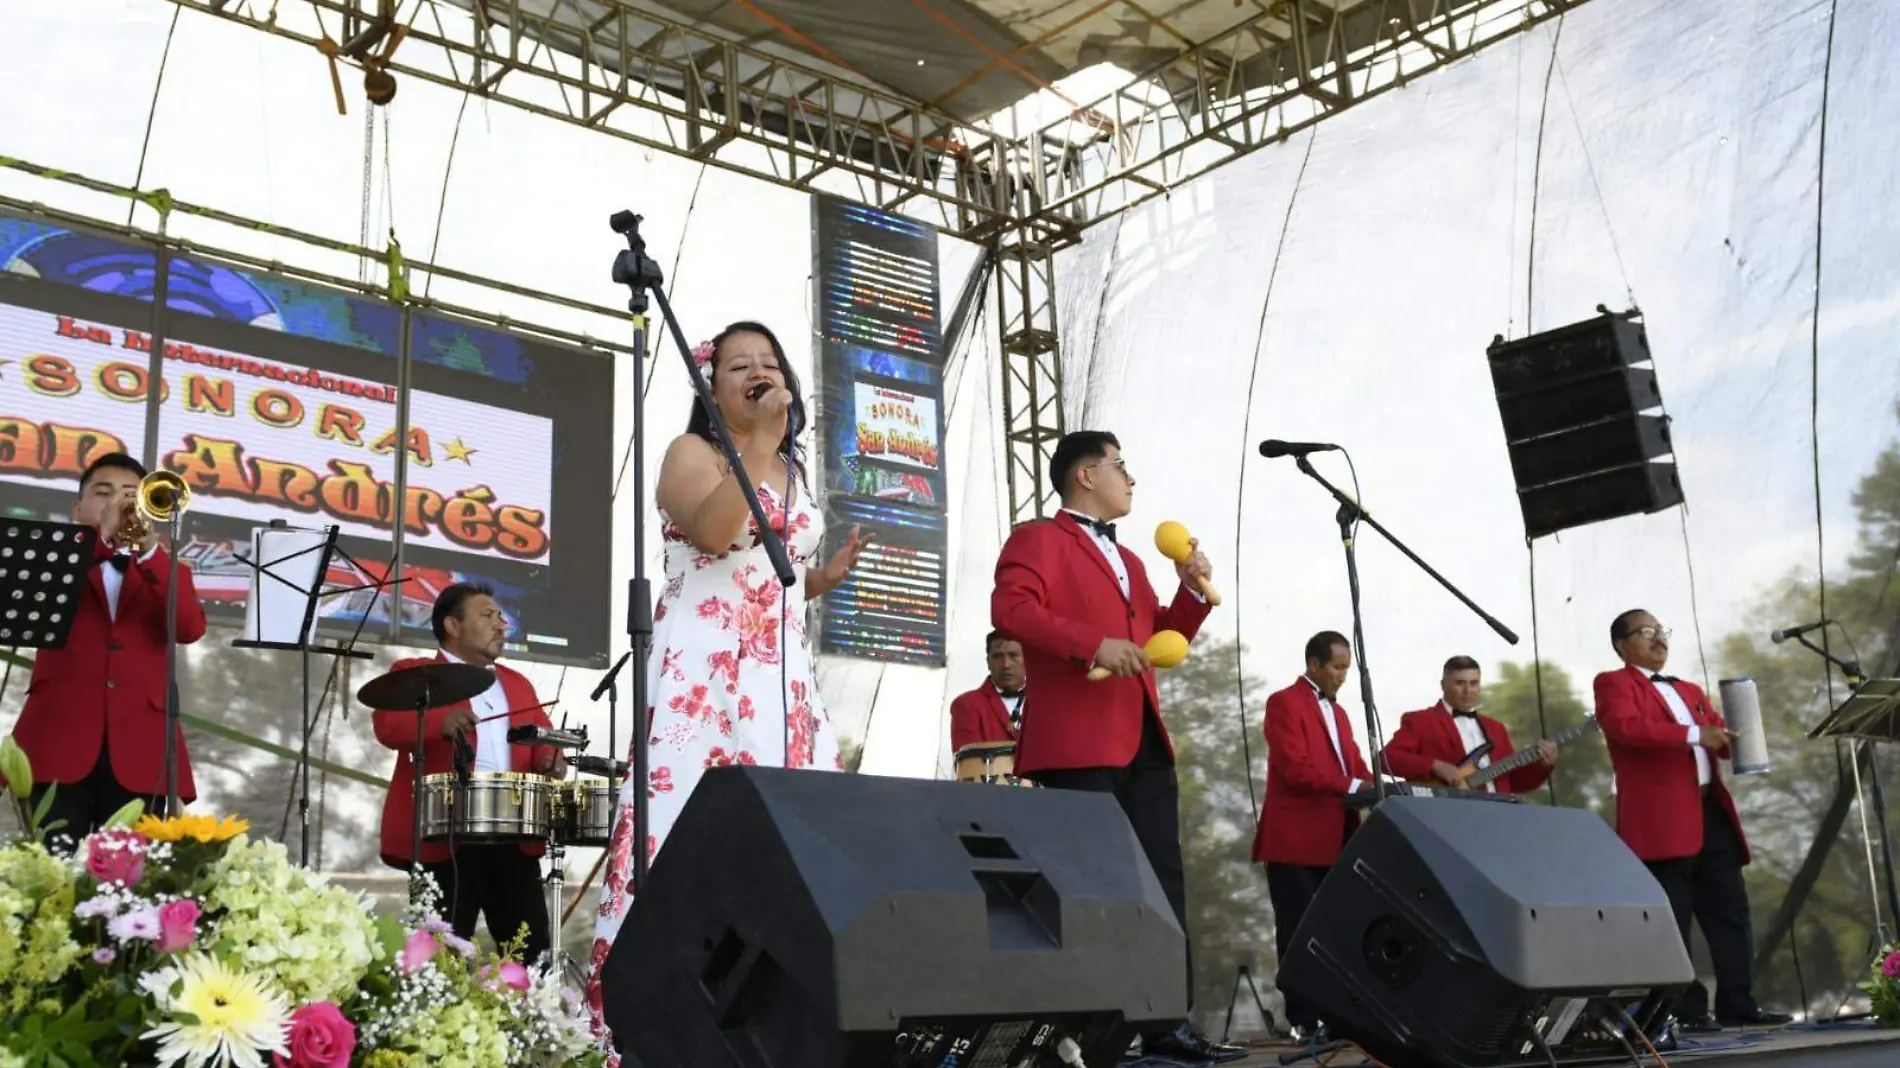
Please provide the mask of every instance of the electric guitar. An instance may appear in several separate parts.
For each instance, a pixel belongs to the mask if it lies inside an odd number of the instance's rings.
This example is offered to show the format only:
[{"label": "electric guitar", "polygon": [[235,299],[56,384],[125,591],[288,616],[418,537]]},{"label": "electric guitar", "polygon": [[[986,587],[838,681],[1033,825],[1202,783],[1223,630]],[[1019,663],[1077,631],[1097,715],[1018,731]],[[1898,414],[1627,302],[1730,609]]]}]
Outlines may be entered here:
[{"label": "electric guitar", "polygon": [[[1489,784],[1499,778],[1542,759],[1541,753],[1535,744],[1514,753],[1481,769],[1473,766],[1475,762],[1471,757],[1460,766],[1458,780],[1454,785],[1473,790],[1482,790]],[[1562,747],[1601,729],[1596,719],[1592,716],[1548,739],[1558,746]]]}]

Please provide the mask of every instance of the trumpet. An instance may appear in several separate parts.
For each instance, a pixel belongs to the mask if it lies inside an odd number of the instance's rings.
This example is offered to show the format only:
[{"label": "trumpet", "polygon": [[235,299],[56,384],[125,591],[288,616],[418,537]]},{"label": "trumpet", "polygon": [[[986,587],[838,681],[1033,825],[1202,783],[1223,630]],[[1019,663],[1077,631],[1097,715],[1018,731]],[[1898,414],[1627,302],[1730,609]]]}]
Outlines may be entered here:
[{"label": "trumpet", "polygon": [[167,523],[184,513],[189,507],[192,495],[189,487],[180,476],[170,471],[160,470],[145,476],[137,487],[134,505],[127,510],[119,528],[108,537],[108,545],[116,551],[142,555],[154,542],[154,523]]}]

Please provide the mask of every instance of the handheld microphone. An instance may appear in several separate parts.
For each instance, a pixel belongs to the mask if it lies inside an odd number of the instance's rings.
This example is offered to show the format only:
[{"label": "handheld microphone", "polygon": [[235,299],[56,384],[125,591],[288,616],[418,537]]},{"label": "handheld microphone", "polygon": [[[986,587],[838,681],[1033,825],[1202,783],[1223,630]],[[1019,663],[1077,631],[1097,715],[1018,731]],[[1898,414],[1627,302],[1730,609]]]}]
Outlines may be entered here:
[{"label": "handheld microphone", "polygon": [[1312,453],[1327,451],[1339,451],[1340,447],[1336,444],[1303,442],[1290,442],[1277,439],[1269,439],[1260,443],[1259,452],[1265,458],[1275,458],[1285,456],[1303,457]]},{"label": "handheld microphone", "polygon": [[1830,620],[1824,619],[1820,621],[1772,631],[1770,637],[1771,643],[1780,644],[1789,639],[1829,625]]},{"label": "handheld microphone", "polygon": [[759,400],[769,392],[773,388],[770,382],[761,381],[748,390],[746,395],[748,400],[755,402]]}]

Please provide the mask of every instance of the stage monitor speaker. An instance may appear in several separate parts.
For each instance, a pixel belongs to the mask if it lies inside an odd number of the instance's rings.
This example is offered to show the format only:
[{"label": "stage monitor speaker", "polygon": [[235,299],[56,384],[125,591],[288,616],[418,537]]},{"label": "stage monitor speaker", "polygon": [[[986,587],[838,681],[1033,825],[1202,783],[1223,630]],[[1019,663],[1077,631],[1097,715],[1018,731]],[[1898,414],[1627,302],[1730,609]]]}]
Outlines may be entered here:
[{"label": "stage monitor speaker", "polygon": [[1057,1068],[1066,1039],[1089,1065],[1116,1065],[1137,1031],[1186,1017],[1186,939],[1122,812],[1109,795],[735,766],[711,769],[697,785],[665,842],[602,970],[604,1014],[618,1044],[652,1068],[853,1068],[987,1064]]},{"label": "stage monitor speaker", "polygon": [[1622,1014],[1647,1027],[1694,977],[1664,890],[1599,816],[1586,811],[1541,806],[1470,803],[1438,799],[1386,798],[1347,845],[1297,928],[1277,982],[1312,1005],[1333,1030],[1391,1068],[1491,1068],[1630,1059]]}]

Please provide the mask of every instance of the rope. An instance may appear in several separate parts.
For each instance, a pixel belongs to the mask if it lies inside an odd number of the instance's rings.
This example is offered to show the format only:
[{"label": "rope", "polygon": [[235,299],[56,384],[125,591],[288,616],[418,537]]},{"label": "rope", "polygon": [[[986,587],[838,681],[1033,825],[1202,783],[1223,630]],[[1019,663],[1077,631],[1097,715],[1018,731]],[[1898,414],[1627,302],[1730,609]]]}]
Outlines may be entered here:
[{"label": "rope", "polygon": [[[1550,59],[1547,66],[1541,98],[1534,154],[1528,226],[1525,293],[1525,322],[1527,335],[1534,333],[1537,210],[1541,189],[1541,169],[1549,100],[1566,14],[1560,13],[1552,36]],[[1546,701],[1542,667],[1540,629],[1535,571],[1535,542],[1527,536],[1526,543],[1529,566],[1529,595],[1532,621],[1531,630],[1533,645],[1533,679],[1540,736],[1548,737]],[[1558,800],[1554,779],[1545,783],[1554,806]]]},{"label": "rope", "polygon": [[[134,190],[141,187],[155,121],[156,112],[172,45],[182,8],[175,5],[166,35],[150,103],[133,184]],[[137,203],[137,199],[128,208],[127,226],[132,225]]]},{"label": "rope", "polygon": [[1260,794],[1256,789],[1252,773],[1251,739],[1247,716],[1248,702],[1242,648],[1242,614],[1240,604],[1241,568],[1245,554],[1239,551],[1244,531],[1245,482],[1251,438],[1252,401],[1262,360],[1265,326],[1294,211],[1316,140],[1317,126],[1309,134],[1295,181],[1288,199],[1269,272],[1257,324],[1256,337],[1245,396],[1247,401],[1240,444],[1241,457],[1235,517],[1235,607],[1234,611],[1235,675],[1239,727],[1249,800],[1257,823],[1259,818]]}]

